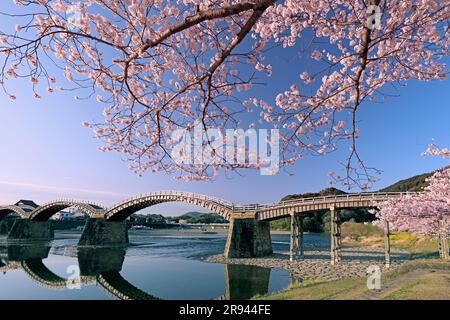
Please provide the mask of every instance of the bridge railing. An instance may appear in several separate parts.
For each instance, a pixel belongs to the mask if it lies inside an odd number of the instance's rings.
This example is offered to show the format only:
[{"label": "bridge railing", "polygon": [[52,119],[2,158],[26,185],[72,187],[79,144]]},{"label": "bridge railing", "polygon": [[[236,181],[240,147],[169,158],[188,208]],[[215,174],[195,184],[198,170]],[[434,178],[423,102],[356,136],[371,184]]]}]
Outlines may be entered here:
[{"label": "bridge railing", "polygon": [[384,192],[382,193],[365,193],[351,194],[337,195],[317,197],[301,198],[287,200],[269,204],[261,204],[239,205],[232,207],[237,211],[256,211],[266,209],[280,208],[297,204],[303,204],[307,203],[310,204],[328,202],[335,201],[350,200],[383,200],[394,197],[398,197],[415,194],[417,192]]},{"label": "bridge railing", "polygon": [[[32,211],[25,211],[24,208],[26,206],[7,205],[4,206],[0,206],[0,209],[5,210],[9,210],[14,212],[14,214],[21,216],[27,216]],[[25,209],[29,209],[27,208],[25,208]]]},{"label": "bridge railing", "polygon": [[56,203],[60,203],[58,202],[65,203],[71,203],[78,204],[87,205],[91,206],[93,210],[97,210],[100,211],[105,209],[98,209],[94,207],[93,206],[93,205],[100,208],[105,208],[105,206],[99,203],[97,203],[85,200],[78,200],[66,198],[59,198],[61,199],[57,199],[50,202],[45,203],[38,207],[33,209],[36,210],[43,209],[43,208],[54,205]]},{"label": "bridge railing", "polygon": [[[162,190],[164,191],[153,192],[140,195],[129,198],[114,206],[114,207],[118,207],[127,203],[144,198],[164,195],[175,196],[183,196],[213,202],[228,208],[233,211],[256,211],[266,209],[270,209],[281,208],[298,204],[309,204],[347,200],[369,200],[371,199],[380,201],[395,197],[400,197],[406,195],[412,195],[417,193],[415,192],[398,192],[366,193],[350,194],[336,195],[317,197],[302,198],[292,199],[274,203],[266,204],[250,204],[238,205],[233,203],[216,197],[190,192],[167,190]],[[85,204],[91,206],[93,210],[100,211],[105,210],[92,207],[92,205],[108,210],[103,205],[88,201],[63,198],[49,202],[33,210],[34,211],[41,210],[46,207],[53,205],[59,202],[66,202],[77,204]]]},{"label": "bridge railing", "polygon": [[329,199],[347,199],[362,198],[366,199],[371,198],[377,199],[378,198],[384,198],[396,196],[400,196],[399,197],[404,195],[413,194],[413,192],[389,192],[381,193],[375,192],[377,193],[364,193],[350,194],[336,195],[317,197],[301,198],[293,199],[282,201],[279,203],[303,202],[308,202],[316,200],[320,200],[325,201]]},{"label": "bridge railing", "polygon": [[125,200],[114,206],[117,207],[133,201],[135,201],[143,198],[161,196],[180,196],[194,198],[207,201],[214,202],[223,206],[227,207],[231,209],[234,205],[233,203],[216,197],[190,192],[179,191],[169,190],[162,190],[160,191],[147,193],[131,197]]}]

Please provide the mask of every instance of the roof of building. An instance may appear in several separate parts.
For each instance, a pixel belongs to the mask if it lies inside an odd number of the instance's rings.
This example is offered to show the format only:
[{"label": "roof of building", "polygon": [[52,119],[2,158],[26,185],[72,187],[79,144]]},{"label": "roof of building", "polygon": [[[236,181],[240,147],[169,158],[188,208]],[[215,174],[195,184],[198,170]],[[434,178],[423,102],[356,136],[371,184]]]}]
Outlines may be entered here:
[{"label": "roof of building", "polygon": [[18,206],[23,205],[30,206],[36,208],[40,206],[33,201],[31,200],[19,200],[19,201],[14,204],[14,205]]}]

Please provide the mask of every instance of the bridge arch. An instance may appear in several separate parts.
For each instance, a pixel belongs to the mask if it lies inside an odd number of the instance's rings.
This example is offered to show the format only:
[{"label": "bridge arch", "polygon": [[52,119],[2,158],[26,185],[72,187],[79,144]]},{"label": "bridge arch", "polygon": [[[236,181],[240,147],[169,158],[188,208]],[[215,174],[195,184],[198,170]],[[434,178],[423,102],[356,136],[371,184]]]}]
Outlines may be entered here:
[{"label": "bridge arch", "polygon": [[22,261],[21,264],[22,268],[27,275],[34,281],[40,285],[50,289],[66,289],[68,285],[68,280],[59,276],[46,267],[42,259],[28,259]]},{"label": "bridge arch", "polygon": [[217,198],[204,195],[187,192],[171,191],[165,191],[161,192],[151,193],[134,197],[126,200],[110,208],[105,214],[106,221],[123,221],[132,214],[145,208],[162,203],[173,202],[182,202],[199,206],[210,210],[220,215],[226,219],[229,220],[235,206],[230,202]]},{"label": "bridge arch", "polygon": [[[122,300],[158,300],[159,298],[155,297],[136,287],[123,278],[121,274],[117,271],[102,272],[96,276],[81,276],[81,281],[80,285],[96,285],[104,290],[108,294],[113,297]],[[59,276],[46,267],[42,259],[30,259],[22,261],[19,266],[15,266],[16,270],[19,267],[23,269],[26,274],[35,282],[41,286],[53,290],[66,290],[71,283],[70,280]]]},{"label": "bridge arch", "polygon": [[10,214],[16,214],[20,216],[20,218],[24,219],[28,218],[29,214],[29,213],[22,208],[18,206],[12,205],[8,206],[4,206],[0,207],[0,221]]},{"label": "bridge arch", "polygon": [[[81,276],[81,281],[80,285],[96,285],[104,290],[108,294],[113,297],[122,300],[158,300],[159,298],[151,295],[133,285],[125,279],[122,276],[118,271],[107,271],[95,275],[85,276]],[[39,285],[52,290],[65,290],[72,284],[70,280],[62,277],[54,273],[46,266],[41,258],[35,258],[19,261],[21,262],[10,262],[4,266],[0,266],[0,271],[15,270],[20,268],[35,282]]]},{"label": "bridge arch", "polygon": [[35,221],[46,221],[52,216],[60,211],[70,207],[74,207],[88,214],[92,218],[103,217],[104,213],[104,208],[97,204],[89,202],[73,200],[69,199],[61,199],[63,200],[58,200],[47,203],[33,210],[29,215],[28,219]]},{"label": "bridge arch", "polygon": [[161,300],[157,297],[153,296],[138,288],[129,282],[117,271],[112,271],[108,272],[101,273],[96,277],[97,285],[103,289],[107,293],[112,296],[121,300]]}]

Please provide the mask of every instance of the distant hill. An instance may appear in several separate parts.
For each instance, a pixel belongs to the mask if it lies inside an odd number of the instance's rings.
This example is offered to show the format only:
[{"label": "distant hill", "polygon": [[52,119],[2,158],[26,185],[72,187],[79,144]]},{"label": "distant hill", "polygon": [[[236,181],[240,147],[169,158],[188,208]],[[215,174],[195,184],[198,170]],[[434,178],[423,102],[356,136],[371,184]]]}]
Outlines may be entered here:
[{"label": "distant hill", "polygon": [[[402,192],[411,191],[413,192],[418,191],[422,191],[425,186],[426,188],[426,179],[433,175],[434,171],[433,172],[421,174],[402,180],[399,181],[387,187],[380,190],[378,191],[385,192]],[[450,166],[448,166],[444,168],[450,168]]]},{"label": "distant hill", "polygon": [[379,191],[384,192],[396,192],[417,191],[421,191],[426,185],[426,179],[432,175],[432,173],[426,173],[424,174],[418,175],[407,179],[401,180],[385,188],[379,190]]},{"label": "distant hill", "polygon": [[[434,173],[435,171],[418,175],[397,182],[387,187],[380,190],[382,192],[394,192],[421,191],[426,185],[426,179]],[[305,231],[314,232],[323,232],[329,230],[329,214],[327,210],[317,210],[309,213],[304,219],[304,227]],[[341,221],[365,222],[374,220],[374,216],[367,211],[369,210],[361,208],[362,209],[350,209],[341,211]],[[323,196],[347,194],[345,192],[336,188],[327,188],[318,192],[311,192],[300,194],[293,194],[285,196],[280,200],[283,201],[304,198]],[[271,221],[271,228],[277,230],[289,230],[290,226],[290,222],[289,218],[285,218],[274,221]],[[449,166],[445,168],[450,168]]]},{"label": "distant hill", "polygon": [[[421,191],[426,185],[426,179],[433,175],[434,171],[432,172],[426,173],[414,176],[397,182],[389,186],[379,190],[381,192],[403,192],[412,191],[410,192]],[[301,198],[306,198],[323,196],[347,194],[348,193],[336,188],[332,187],[321,190],[322,191],[317,192],[311,192],[300,194],[293,194],[285,196],[280,201],[284,201]],[[444,168],[450,168],[450,166],[448,166]]]},{"label": "distant hill", "polygon": [[183,214],[183,215],[175,217],[178,219],[187,220],[188,220],[194,217],[197,217],[204,214],[204,213],[194,211],[192,212],[188,212]]},{"label": "distant hill", "polygon": [[190,212],[189,212],[180,216],[172,217],[168,218],[171,220],[177,223],[181,220],[185,220],[189,223],[223,223],[227,221],[221,216],[215,213]]},{"label": "distant hill", "polygon": [[311,192],[300,194],[296,194],[288,195],[282,198],[281,201],[285,201],[302,198],[307,198],[323,196],[348,194],[347,193],[339,189],[332,187],[331,188],[327,188],[322,190],[318,192]]}]

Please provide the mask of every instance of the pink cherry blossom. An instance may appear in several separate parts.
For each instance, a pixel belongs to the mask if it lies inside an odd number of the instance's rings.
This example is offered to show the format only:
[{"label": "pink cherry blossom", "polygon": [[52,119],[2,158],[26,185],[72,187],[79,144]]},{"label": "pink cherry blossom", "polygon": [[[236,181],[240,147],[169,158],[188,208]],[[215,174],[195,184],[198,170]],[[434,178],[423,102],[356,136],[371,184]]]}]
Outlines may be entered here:
[{"label": "pink cherry blossom", "polygon": [[436,156],[440,156],[444,158],[450,158],[450,149],[446,147],[444,148],[439,148],[435,143],[431,143],[423,154],[426,155]]},{"label": "pink cherry blossom", "polygon": [[[241,123],[241,115],[255,110],[253,122],[280,129],[281,166],[292,164],[308,155],[325,155],[343,146],[350,152],[343,163],[345,174],[333,176],[348,186],[356,184],[365,188],[374,181],[377,171],[367,167],[358,151],[359,127],[359,109],[373,107],[368,102],[384,101],[383,88],[391,84],[402,84],[411,79],[426,81],[445,79],[448,72],[444,57],[448,55],[450,34],[448,23],[450,8],[447,0],[329,0],[311,1],[289,0],[145,0],[141,1],[129,0],[14,0],[15,5],[27,8],[26,13],[2,12],[14,17],[14,24],[22,25],[11,35],[14,25],[0,31],[0,59],[5,71],[0,74],[0,83],[8,96],[13,96],[14,86],[7,81],[19,76],[33,78],[32,87],[39,81],[48,85],[55,82],[47,70],[49,64],[61,67],[63,76],[81,91],[77,98],[102,96],[96,103],[105,104],[104,119],[90,125],[104,143],[103,151],[115,151],[126,155],[134,172],[160,171],[189,180],[205,180],[216,175],[216,170],[237,170],[233,164],[179,165],[171,160],[170,153],[175,144],[171,134],[178,129],[189,129],[197,119],[203,124],[202,128],[238,128]],[[274,70],[267,61],[273,47],[290,48],[297,46],[305,53],[303,66],[289,69],[297,79],[265,101],[256,95],[252,89],[268,80]],[[372,14],[367,9],[367,5],[378,5],[382,10],[380,25],[374,29],[367,24]],[[448,148],[438,153],[448,157]],[[9,67],[12,62],[19,70]],[[251,165],[242,167],[258,169]]]},{"label": "pink cherry blossom", "polygon": [[[408,232],[440,238],[441,246],[445,248],[447,239],[450,232],[450,168],[437,170],[431,177],[426,180],[428,185],[424,188],[423,192],[415,193],[386,201],[379,206],[380,210],[376,215],[379,219],[378,224],[383,224],[383,221],[388,221],[391,228],[395,230]],[[441,252],[441,257],[448,257],[448,252]]]}]

